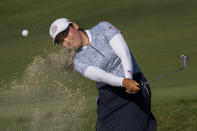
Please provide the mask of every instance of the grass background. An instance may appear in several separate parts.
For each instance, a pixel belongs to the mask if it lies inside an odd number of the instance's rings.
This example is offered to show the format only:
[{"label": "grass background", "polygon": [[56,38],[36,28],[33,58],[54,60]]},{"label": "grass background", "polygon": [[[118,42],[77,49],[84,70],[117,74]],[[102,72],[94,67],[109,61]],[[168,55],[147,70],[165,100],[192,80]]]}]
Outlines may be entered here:
[{"label": "grass background", "polygon": [[[97,96],[97,89],[94,87],[95,83],[82,77],[78,74],[74,72],[61,71],[67,56],[67,50],[53,45],[48,32],[50,24],[56,19],[62,17],[66,17],[75,22],[85,29],[90,28],[101,21],[109,21],[123,32],[124,37],[145,75],[149,79],[150,79],[182,66],[179,57],[182,53],[189,55],[189,67],[185,70],[168,77],[152,84],[152,107],[158,121],[158,131],[164,131],[168,130],[173,131],[197,131],[197,91],[196,70],[197,63],[196,59],[197,53],[196,49],[197,27],[197,9],[195,0],[168,0],[164,1],[152,0],[148,1],[142,0],[141,1],[133,0],[114,1],[110,0],[106,1],[102,0],[98,1],[94,0],[60,0],[56,1],[38,0],[1,0],[0,5],[0,15],[1,19],[0,24],[0,81],[0,130],[12,131],[13,130],[71,130],[90,131],[95,130],[96,112],[96,106],[95,99]],[[28,37],[22,37],[20,32],[24,29],[28,29],[30,33]]]}]

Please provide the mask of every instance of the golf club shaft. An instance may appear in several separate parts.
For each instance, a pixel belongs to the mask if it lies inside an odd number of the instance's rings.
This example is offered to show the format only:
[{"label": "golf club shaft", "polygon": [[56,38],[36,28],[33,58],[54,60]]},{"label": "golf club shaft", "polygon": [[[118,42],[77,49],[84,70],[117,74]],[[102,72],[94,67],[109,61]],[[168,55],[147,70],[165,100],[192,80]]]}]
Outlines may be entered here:
[{"label": "golf club shaft", "polygon": [[155,78],[146,82],[145,83],[145,84],[149,84],[155,81],[160,80],[160,79],[170,75],[176,72],[180,71],[184,69],[184,67],[180,67],[182,68],[179,68],[170,72],[163,75]]}]

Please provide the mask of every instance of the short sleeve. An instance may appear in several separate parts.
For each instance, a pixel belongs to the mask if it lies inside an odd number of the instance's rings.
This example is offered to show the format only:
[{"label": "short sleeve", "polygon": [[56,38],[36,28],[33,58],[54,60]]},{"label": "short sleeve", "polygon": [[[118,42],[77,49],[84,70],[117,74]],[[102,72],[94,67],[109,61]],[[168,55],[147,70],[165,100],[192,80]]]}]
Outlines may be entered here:
[{"label": "short sleeve", "polygon": [[[76,71],[79,72],[81,75],[83,75],[84,77],[85,72],[89,65],[89,64],[87,64],[88,63],[79,59],[74,59],[74,68]],[[85,63],[86,63],[86,64]]]},{"label": "short sleeve", "polygon": [[121,32],[114,26],[110,23],[108,22],[100,22],[99,24],[99,28],[103,29],[102,30],[103,35],[104,35],[107,40],[108,41],[109,41],[117,34]]}]

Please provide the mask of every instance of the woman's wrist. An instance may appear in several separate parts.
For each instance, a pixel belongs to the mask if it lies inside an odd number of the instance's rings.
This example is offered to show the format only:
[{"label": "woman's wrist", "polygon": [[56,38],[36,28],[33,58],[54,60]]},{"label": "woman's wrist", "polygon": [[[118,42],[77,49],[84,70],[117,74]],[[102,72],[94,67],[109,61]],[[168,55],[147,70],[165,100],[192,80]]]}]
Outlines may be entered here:
[{"label": "woman's wrist", "polygon": [[130,78],[123,78],[122,82],[122,86],[126,88],[128,85],[128,80],[129,82]]}]

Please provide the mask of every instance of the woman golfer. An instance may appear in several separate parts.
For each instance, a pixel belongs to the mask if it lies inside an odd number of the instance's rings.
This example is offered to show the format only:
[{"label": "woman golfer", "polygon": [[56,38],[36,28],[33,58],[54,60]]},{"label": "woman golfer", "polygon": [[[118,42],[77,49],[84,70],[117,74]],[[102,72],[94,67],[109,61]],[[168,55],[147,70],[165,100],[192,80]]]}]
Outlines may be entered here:
[{"label": "woman golfer", "polygon": [[78,72],[85,77],[90,79],[96,81],[96,87],[98,88],[99,94],[97,101],[97,113],[98,115],[96,129],[98,131],[156,131],[156,121],[151,111],[151,94],[150,89],[148,85],[144,86],[140,86],[140,84],[146,81],[146,80],[141,71],[133,56],[130,52],[126,43],[121,33],[118,29],[108,22],[101,22],[95,26],[88,30],[84,30],[80,29],[78,25],[74,22],[72,22],[65,18],[60,18],[53,22],[50,28],[50,34],[53,39],[53,42],[59,44],[63,47],[68,48],[73,48],[77,50],[73,61],[74,69]]}]

